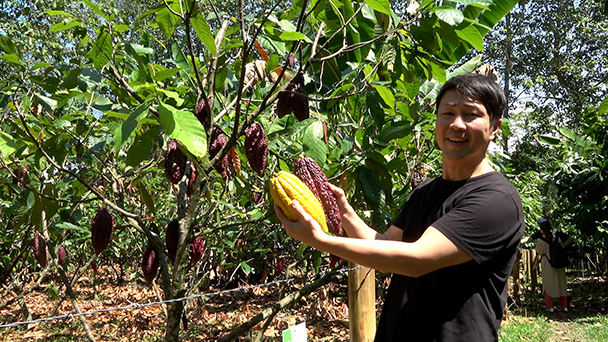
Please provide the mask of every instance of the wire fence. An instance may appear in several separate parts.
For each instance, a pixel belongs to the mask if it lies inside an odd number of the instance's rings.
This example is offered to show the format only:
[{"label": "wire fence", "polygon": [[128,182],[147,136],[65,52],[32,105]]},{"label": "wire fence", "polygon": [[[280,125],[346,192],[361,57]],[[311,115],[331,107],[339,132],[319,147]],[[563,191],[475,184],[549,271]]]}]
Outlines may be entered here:
[{"label": "wire fence", "polygon": [[[116,311],[142,309],[146,307],[196,299],[215,296],[234,292],[247,291],[258,288],[267,287],[284,283],[290,283],[304,278],[290,278],[288,279],[282,279],[267,283],[231,289],[208,293],[204,293],[190,296],[159,301],[141,304],[142,303],[132,303],[127,306],[102,309],[78,313],[72,313],[26,321],[0,325],[0,328],[8,328],[39,323],[44,322],[69,319],[70,320],[82,316],[94,315],[99,313],[103,313]],[[360,269],[363,266],[356,266],[356,267],[334,270],[337,272],[347,272]],[[306,281],[312,278],[317,278],[321,277],[327,273],[327,271],[318,274],[305,277]]]}]

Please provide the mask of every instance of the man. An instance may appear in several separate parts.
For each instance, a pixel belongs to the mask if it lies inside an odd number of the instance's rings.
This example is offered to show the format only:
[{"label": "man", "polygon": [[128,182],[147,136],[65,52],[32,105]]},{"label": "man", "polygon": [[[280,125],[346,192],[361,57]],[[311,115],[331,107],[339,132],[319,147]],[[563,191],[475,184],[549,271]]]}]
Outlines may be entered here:
[{"label": "man", "polygon": [[436,140],[442,152],[442,177],[422,183],[411,193],[398,217],[384,234],[378,233],[363,222],[348,203],[342,190],[334,186],[330,187],[337,198],[347,238],[324,234],[319,225],[295,201],[292,205],[302,218],[297,222],[290,222],[275,204],[275,209],[288,234],[308,245],[362,265],[393,274],[377,329],[376,341],[496,341],[506,302],[509,278],[524,229],[524,217],[520,198],[515,188],[499,173],[493,170],[486,154],[489,143],[494,139],[502,122],[501,116],[506,104],[504,94],[497,83],[480,74],[466,74],[449,79],[437,95]]}]

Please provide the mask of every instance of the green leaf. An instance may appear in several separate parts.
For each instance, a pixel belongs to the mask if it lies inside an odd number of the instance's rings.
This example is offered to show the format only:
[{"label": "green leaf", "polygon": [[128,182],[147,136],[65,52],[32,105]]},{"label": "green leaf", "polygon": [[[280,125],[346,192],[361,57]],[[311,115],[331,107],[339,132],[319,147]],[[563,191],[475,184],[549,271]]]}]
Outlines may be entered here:
[{"label": "green leaf", "polygon": [[395,139],[399,139],[407,136],[412,133],[412,128],[409,124],[404,126],[393,126],[385,127],[378,136],[378,140],[387,143],[391,140]]},{"label": "green leaf", "polygon": [[92,45],[92,48],[86,56],[92,60],[94,64],[96,69],[100,69],[108,63],[113,54],[112,38],[107,30],[103,29],[97,37]]},{"label": "green leaf", "polygon": [[181,50],[177,43],[173,43],[172,46],[172,52],[177,66],[181,67],[182,69],[188,73],[190,73],[191,69],[190,65]]},{"label": "green leaf", "polygon": [[78,21],[71,21],[69,22],[62,22],[55,24],[50,28],[49,32],[55,32],[67,30],[77,26],[82,26],[82,22]]},{"label": "green leaf", "polygon": [[113,19],[113,15],[107,15],[95,4],[88,0],[82,0],[88,7],[92,9],[95,13],[104,18],[108,21],[111,22]]},{"label": "green leaf", "polygon": [[550,145],[555,146],[559,146],[561,143],[561,139],[553,137],[548,136],[544,136],[540,135],[542,136],[536,136],[537,140],[541,143],[549,144]]},{"label": "green leaf", "polygon": [[608,113],[608,97],[606,97],[601,103],[599,107],[598,108],[599,114],[604,114]]},{"label": "green leaf", "polygon": [[137,186],[139,190],[140,195],[143,201],[152,213],[154,215],[156,215],[156,211],[153,197],[152,196],[148,190],[144,182],[140,180],[140,181],[137,182]]},{"label": "green leaf", "polygon": [[375,10],[382,13],[389,15],[391,15],[391,9],[390,2],[387,0],[366,0],[365,3]]},{"label": "green leaf", "polygon": [[141,119],[147,115],[148,111],[151,101],[147,101],[140,105],[131,113],[126,121],[122,123],[120,127],[115,131],[114,138],[114,149],[115,153],[119,153],[118,152],[130,138],[133,133],[138,126]]},{"label": "green leaf", "polygon": [[456,30],[456,34],[463,40],[469,43],[476,49],[480,51],[484,51],[484,46],[483,37],[479,31],[479,30],[470,25],[460,30]]},{"label": "green leaf", "polygon": [[179,17],[175,16],[170,10],[165,7],[157,12],[156,19],[157,17],[157,23],[161,31],[167,38],[171,38],[175,30],[175,26],[179,21]]},{"label": "green leaf", "polygon": [[464,15],[460,10],[451,8],[439,8],[434,11],[438,18],[444,22],[452,26],[456,26],[460,24],[464,19]]},{"label": "green leaf", "polygon": [[251,273],[252,269],[250,265],[244,261],[243,260],[240,264],[240,266],[243,271],[246,275],[249,275]]},{"label": "green leaf", "polygon": [[203,158],[207,153],[207,138],[204,128],[193,113],[185,111],[178,110],[169,105],[161,103],[159,106],[160,122],[163,129],[171,138],[180,141],[185,148],[193,155],[198,158]]},{"label": "green leaf", "polygon": [[16,140],[10,135],[2,131],[0,131],[0,153],[3,159],[8,159],[19,147],[18,141]]},{"label": "green leaf", "polygon": [[127,153],[127,157],[126,162],[127,166],[135,167],[148,158],[153,149],[154,145],[154,141],[159,137],[160,133],[160,129],[157,127],[153,127],[148,130],[140,135],[136,136],[133,143],[129,149]]},{"label": "green leaf", "polygon": [[[520,0],[501,0],[499,1],[493,1],[493,5],[489,6],[489,10],[485,10],[481,15],[478,20],[479,23],[489,28],[493,27],[504,17],[508,14],[519,1]],[[482,27],[478,27],[482,36],[486,34],[489,30]]]},{"label": "green leaf", "polygon": [[47,14],[52,16],[59,15],[67,17],[73,17],[73,15],[69,13],[63,11],[55,10],[46,10],[42,12],[45,14]]},{"label": "green leaf", "polygon": [[377,128],[380,129],[384,126],[385,115],[384,110],[381,104],[382,99],[378,92],[373,92],[369,91],[371,92],[367,92],[366,98],[366,102],[368,109],[369,113],[373,118]]},{"label": "green leaf", "polygon": [[382,209],[385,205],[385,196],[384,189],[382,183],[379,178],[375,173],[364,166],[360,166],[358,169],[359,181],[361,185],[363,192],[364,197],[369,206],[373,209]]},{"label": "green leaf", "polygon": [[16,54],[2,54],[4,55],[0,55],[0,59],[1,58],[11,63],[16,64],[22,66],[26,65],[25,64]]},{"label": "green leaf", "polygon": [[303,40],[307,42],[311,43],[310,39],[306,36],[299,32],[292,31],[288,32],[282,32],[279,36],[280,39],[284,41],[296,41]]},{"label": "green leaf", "polygon": [[378,93],[384,101],[389,108],[394,108],[395,106],[395,98],[393,94],[389,88],[383,86],[377,85],[373,85],[373,86],[378,92]]},{"label": "green leaf", "polygon": [[57,101],[39,94],[35,94],[35,96],[38,100],[41,105],[48,111],[51,112],[55,110],[57,106]]},{"label": "green leaf", "polygon": [[197,35],[212,55],[214,56],[217,54],[217,50],[214,38],[212,34],[211,30],[202,13],[198,13],[196,16],[191,19],[192,25]]},{"label": "green leaf", "polygon": [[0,47],[8,54],[15,54],[19,51],[13,42],[8,36],[4,35],[0,35]]},{"label": "green leaf", "polygon": [[328,152],[328,148],[324,141],[324,132],[323,123],[320,121],[312,121],[310,125],[306,128],[302,139],[303,141],[303,150],[306,156],[312,158],[322,169],[325,165]]}]

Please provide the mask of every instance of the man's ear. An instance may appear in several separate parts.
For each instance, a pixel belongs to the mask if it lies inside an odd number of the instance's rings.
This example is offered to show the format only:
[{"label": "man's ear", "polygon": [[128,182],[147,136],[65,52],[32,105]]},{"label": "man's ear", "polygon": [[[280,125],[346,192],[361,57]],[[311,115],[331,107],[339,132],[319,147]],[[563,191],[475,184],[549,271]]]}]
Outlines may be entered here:
[{"label": "man's ear", "polygon": [[490,135],[490,140],[493,140],[495,137],[497,133],[500,128],[502,123],[502,119],[499,119],[492,129],[492,131]]}]

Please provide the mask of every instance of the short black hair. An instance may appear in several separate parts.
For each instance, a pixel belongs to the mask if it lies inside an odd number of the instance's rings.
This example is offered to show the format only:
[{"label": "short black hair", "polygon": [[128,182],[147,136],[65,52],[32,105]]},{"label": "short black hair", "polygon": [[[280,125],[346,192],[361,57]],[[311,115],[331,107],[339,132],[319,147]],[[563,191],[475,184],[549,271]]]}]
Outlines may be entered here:
[{"label": "short black hair", "polygon": [[473,73],[466,73],[451,78],[446,81],[440,90],[436,98],[436,110],[439,110],[440,101],[447,91],[454,89],[461,95],[469,97],[474,100],[479,102],[484,105],[490,117],[491,124],[495,125],[502,116],[507,106],[507,102],[504,92],[496,82],[484,75]]}]

